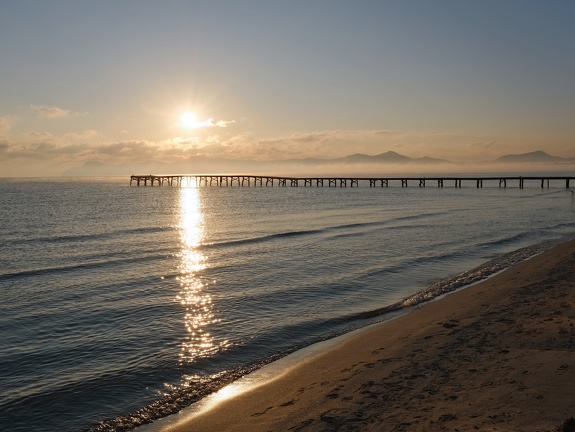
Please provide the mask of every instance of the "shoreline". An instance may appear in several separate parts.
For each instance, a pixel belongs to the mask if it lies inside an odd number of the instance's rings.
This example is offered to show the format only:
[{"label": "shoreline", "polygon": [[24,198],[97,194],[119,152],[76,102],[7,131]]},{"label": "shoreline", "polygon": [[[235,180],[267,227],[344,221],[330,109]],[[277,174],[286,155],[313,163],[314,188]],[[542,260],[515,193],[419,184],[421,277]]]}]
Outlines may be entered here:
[{"label": "shoreline", "polygon": [[213,408],[196,414],[179,413],[137,430],[181,431],[236,430],[458,430],[550,430],[575,413],[575,390],[561,384],[572,381],[575,376],[575,298],[575,241],[569,241],[534,256],[476,284],[420,306],[404,315],[367,327],[329,348],[306,358],[269,380],[238,395],[228,388],[226,400],[216,402]]}]

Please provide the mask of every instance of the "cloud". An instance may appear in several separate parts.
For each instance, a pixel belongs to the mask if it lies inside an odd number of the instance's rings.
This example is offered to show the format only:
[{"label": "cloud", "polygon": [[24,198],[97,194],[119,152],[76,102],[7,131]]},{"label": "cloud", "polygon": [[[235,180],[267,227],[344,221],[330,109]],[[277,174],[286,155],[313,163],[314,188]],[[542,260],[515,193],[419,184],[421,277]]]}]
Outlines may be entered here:
[{"label": "cloud", "polygon": [[196,146],[201,143],[200,137],[175,137],[165,140],[161,141],[155,144],[160,147],[167,148],[189,148],[192,146]]},{"label": "cloud", "polygon": [[220,143],[215,143],[211,144],[208,144],[197,149],[197,150],[199,154],[210,155],[218,154],[219,155],[225,154],[227,148],[224,144]]},{"label": "cloud", "polygon": [[[239,135],[223,143],[227,146],[226,154],[235,158],[249,158],[257,160],[282,159],[327,158],[336,158],[355,153],[375,154],[389,149],[390,144],[382,144],[382,135],[373,133],[373,131],[353,130],[326,130],[301,133],[295,133],[290,135],[270,138],[255,138],[248,135]],[[383,135],[387,141],[394,135],[391,131]]]},{"label": "cloud", "polygon": [[31,109],[36,112],[37,116],[48,118],[64,118],[74,116],[78,116],[85,115],[88,113],[83,113],[73,112],[69,110],[55,106],[31,105]]},{"label": "cloud", "polygon": [[[235,120],[226,121],[224,120],[218,120],[220,121],[216,121],[213,125],[219,127],[225,128],[226,127],[230,124],[236,123],[235,122]],[[212,120],[211,118],[210,120]]]},{"label": "cloud", "polygon": [[473,143],[469,146],[472,148],[479,148],[486,149],[491,147],[495,145],[496,143],[496,141],[491,141],[489,142],[481,142]]},{"label": "cloud", "polygon": [[47,132],[32,131],[34,132],[30,132],[27,134],[31,139],[36,140],[40,139],[43,140],[48,140],[52,138],[54,136],[53,135]]},{"label": "cloud", "polygon": [[207,156],[216,154],[220,156],[232,159],[247,159],[262,160],[281,159],[326,158],[342,156],[349,154],[349,142],[360,138],[364,134],[354,131],[337,130],[333,131],[320,131],[305,133],[297,133],[282,137],[265,138],[255,137],[248,134],[242,134],[225,138],[220,135],[211,135],[201,138],[196,136],[194,142],[186,142],[181,138],[162,142],[163,145],[179,146],[181,148],[194,149],[197,155],[203,155]]},{"label": "cloud", "polygon": [[49,132],[41,131],[36,131],[30,132],[25,135],[30,140],[27,142],[41,142],[39,141],[48,142],[56,145],[59,147],[63,147],[71,144],[86,143],[103,142],[103,136],[96,131],[90,129],[79,132],[72,132],[56,135]]},{"label": "cloud", "polygon": [[[426,156],[454,161],[467,160],[491,160],[501,155],[502,146],[486,137],[467,137],[445,134],[408,133],[395,131],[378,132],[367,130],[328,130],[296,133],[283,136],[262,137],[249,133],[235,135],[224,132],[193,136],[177,136],[158,141],[146,140],[122,140],[112,141],[93,129],[77,133],[55,134],[44,132],[30,132],[22,139],[0,139],[1,163],[10,164],[14,161],[24,166],[35,161],[46,165],[77,166],[89,160],[116,166],[134,166],[147,163],[176,164],[187,164],[199,156],[216,161],[224,159],[239,161],[244,160],[267,161],[305,159],[333,159],[357,153],[373,155],[395,149],[407,156],[416,158]],[[488,151],[480,146],[490,146]]]},{"label": "cloud", "polygon": [[73,132],[67,133],[57,137],[56,139],[61,142],[73,143],[80,142],[87,142],[102,141],[103,137],[101,135],[98,131],[92,129],[88,129],[81,132]]},{"label": "cloud", "polygon": [[0,116],[0,130],[9,130],[11,127],[11,122],[9,118]]},{"label": "cloud", "polygon": [[47,155],[51,150],[52,144],[47,143],[43,142],[38,142],[36,143],[6,143],[9,145],[5,149],[5,153],[8,158],[16,159],[35,160],[40,160],[45,159]]},{"label": "cloud", "polygon": [[[22,160],[26,159],[67,162],[76,164],[83,161],[92,160],[113,164],[138,163],[150,161],[168,163],[188,160],[196,156],[215,156],[237,160],[245,159],[262,161],[275,160],[316,158],[327,159],[340,157],[355,153],[375,154],[389,150],[402,142],[396,142],[400,135],[396,133],[375,134],[371,131],[343,130],[329,130],[298,133],[276,137],[258,137],[248,133],[236,135],[212,134],[204,136],[183,137],[179,136],[159,141],[141,140],[132,140],[110,141],[93,129],[81,132],[55,135],[45,132],[30,132],[24,141],[10,142],[4,148],[4,156]],[[411,147],[407,155],[415,157],[419,156]],[[434,157],[434,154],[424,154]]]},{"label": "cloud", "polygon": [[374,131],[368,132],[374,135],[387,135],[392,134],[392,131],[386,130],[378,130]]},{"label": "cloud", "polygon": [[32,110],[34,110],[38,115],[42,117],[53,118],[60,118],[69,116],[71,112],[68,110],[60,108],[55,106],[49,107],[50,106],[31,105]]},{"label": "cloud", "polygon": [[193,126],[193,128],[199,128],[212,127],[214,126],[213,119],[211,118],[208,119],[203,121],[196,121]]},{"label": "cloud", "polygon": [[229,125],[235,123],[235,120],[217,120],[217,121],[212,118],[207,119],[202,121],[193,119],[194,120],[189,119],[176,124],[175,126],[190,129],[212,128],[214,127],[225,128]]}]

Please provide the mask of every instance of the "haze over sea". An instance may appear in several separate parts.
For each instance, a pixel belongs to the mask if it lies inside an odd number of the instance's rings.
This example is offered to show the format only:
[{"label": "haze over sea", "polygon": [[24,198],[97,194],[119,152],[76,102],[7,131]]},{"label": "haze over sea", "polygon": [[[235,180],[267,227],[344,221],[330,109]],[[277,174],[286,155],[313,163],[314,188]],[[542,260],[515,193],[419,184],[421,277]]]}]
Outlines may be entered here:
[{"label": "haze over sea", "polygon": [[249,370],[309,344],[387,317],[378,311],[429,289],[433,295],[485,277],[556,242],[575,236],[575,203],[573,189],[565,189],[564,182],[551,182],[550,188],[541,188],[538,182],[528,183],[524,189],[486,184],[483,188],[447,186],[370,188],[129,187],[127,178],[68,178],[64,179],[0,179],[0,309],[0,426],[12,431],[74,431],[90,429],[106,419],[120,418],[100,424],[100,430],[119,428],[129,414],[143,422],[165,414]]}]

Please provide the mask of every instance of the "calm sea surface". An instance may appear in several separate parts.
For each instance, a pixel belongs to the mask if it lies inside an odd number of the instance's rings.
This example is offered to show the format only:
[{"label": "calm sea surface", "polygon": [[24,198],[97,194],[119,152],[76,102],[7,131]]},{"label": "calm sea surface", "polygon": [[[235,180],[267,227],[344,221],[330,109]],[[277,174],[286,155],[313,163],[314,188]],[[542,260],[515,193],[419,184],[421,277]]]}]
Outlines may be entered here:
[{"label": "calm sea surface", "polygon": [[575,195],[560,182],[542,190],[536,182],[521,190],[515,184],[501,190],[495,184],[478,189],[469,184],[460,189],[448,186],[369,188],[128,187],[128,178],[44,180],[0,179],[0,429],[14,431],[57,431],[112,430],[131,425],[128,415],[142,423],[172,412],[245,372],[296,349],[385,317],[371,312],[390,306],[429,288],[439,291],[469,281],[467,271],[490,261],[472,275],[483,277],[538,249],[507,255],[520,249],[575,236]]}]

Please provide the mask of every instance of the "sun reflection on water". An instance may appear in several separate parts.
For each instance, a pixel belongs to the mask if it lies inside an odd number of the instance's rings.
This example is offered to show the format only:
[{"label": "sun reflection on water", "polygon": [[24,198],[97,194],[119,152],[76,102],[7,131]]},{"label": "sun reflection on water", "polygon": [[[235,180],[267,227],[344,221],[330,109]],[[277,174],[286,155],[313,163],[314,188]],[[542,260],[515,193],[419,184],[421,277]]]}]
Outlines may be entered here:
[{"label": "sun reflection on water", "polygon": [[182,187],[180,191],[180,222],[179,227],[180,231],[179,274],[178,279],[181,289],[176,299],[184,308],[184,322],[186,330],[186,335],[181,348],[179,359],[181,363],[192,362],[197,358],[207,356],[215,352],[218,348],[206,327],[217,321],[214,315],[211,296],[204,291],[208,284],[199,273],[207,267],[206,259],[199,248],[204,236],[204,225],[198,188]]}]

